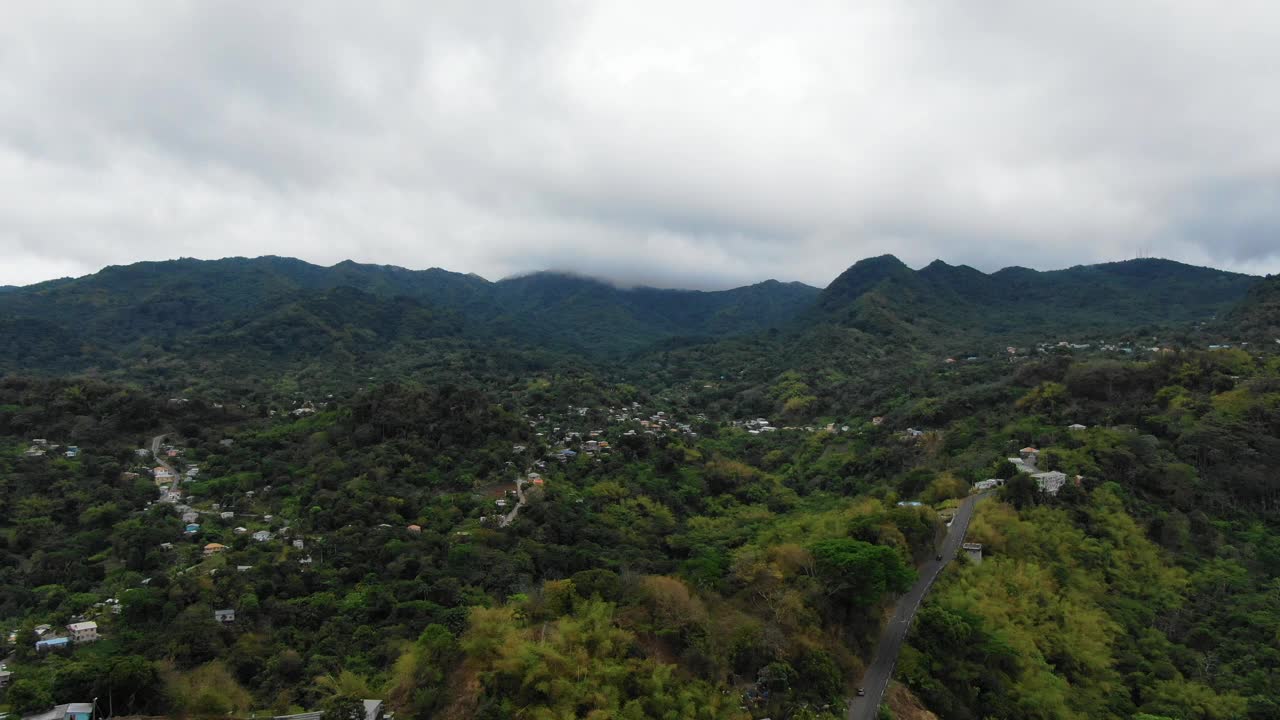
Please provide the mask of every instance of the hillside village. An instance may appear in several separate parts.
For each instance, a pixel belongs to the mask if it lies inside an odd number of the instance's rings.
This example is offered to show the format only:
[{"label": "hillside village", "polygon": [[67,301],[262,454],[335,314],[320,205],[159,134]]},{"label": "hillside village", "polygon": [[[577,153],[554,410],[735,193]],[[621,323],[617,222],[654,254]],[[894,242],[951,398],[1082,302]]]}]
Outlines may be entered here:
[{"label": "hillside village", "polygon": [[[157,490],[155,504],[169,507],[181,532],[155,547],[171,556],[175,572],[214,575],[221,571],[249,572],[254,569],[255,546],[292,562],[302,573],[322,559],[323,537],[297,533],[292,526],[297,519],[271,513],[273,485],[211,497],[200,497],[187,490],[202,478],[202,465],[180,441],[165,443],[160,435],[151,446],[134,450],[135,466],[121,473],[122,481],[149,477]],[[464,537],[478,527],[504,528],[516,519],[521,508],[573,465],[601,463],[622,447],[663,437],[698,438],[697,426],[717,427],[703,412],[682,418],[667,410],[647,409],[637,402],[626,406],[570,406],[561,412],[528,413],[522,416],[532,439],[511,444],[508,470],[488,511],[478,502],[455,532]],[[728,421],[723,425],[753,437],[779,432],[823,433],[880,432],[886,418],[875,416],[855,426],[831,422],[824,425],[776,426],[763,417]],[[1037,468],[1038,449],[1027,447],[1008,460],[1018,473],[1028,474],[1045,494],[1055,495],[1069,479],[1062,472]],[[42,653],[97,639],[97,625],[87,618],[120,613],[120,598],[110,597],[95,605],[96,612],[76,619],[93,627],[91,635],[44,638],[50,628],[43,626],[36,647]],[[268,416],[286,424],[314,414],[317,406],[305,401],[287,412],[269,411]],[[58,445],[38,437],[22,455],[33,460],[59,449]],[[384,522],[371,530],[415,534],[423,530],[416,522],[397,527]],[[928,431],[908,427],[900,432],[906,442],[920,442]],[[1004,478],[980,481],[973,486],[974,493],[1002,487]],[[217,621],[225,626],[235,623],[235,609],[217,609]],[[232,437],[217,442],[218,452],[230,451],[237,443]],[[79,448],[62,453],[68,459],[78,457]],[[1075,423],[1068,428],[1072,433],[1086,428]],[[224,560],[229,555],[237,558],[235,565]],[[485,497],[477,493],[472,500],[480,501]]]},{"label": "hillside village", "polygon": [[[457,500],[458,513],[447,533],[450,543],[465,544],[477,533],[501,533],[524,521],[521,511],[534,502],[586,502],[581,492],[546,492],[562,485],[572,488],[589,469],[659,443],[693,443],[706,434],[744,438],[744,442],[783,443],[802,434],[831,442],[877,437],[920,452],[943,442],[943,429],[895,426],[895,416],[875,415],[855,420],[805,424],[780,424],[763,417],[733,419],[713,418],[703,411],[681,410],[660,400],[648,404],[543,406],[517,415],[522,431],[507,437],[501,471],[475,479],[475,487]],[[206,468],[221,468],[227,455],[252,453],[256,435],[196,439],[168,433],[128,452],[128,465],[119,474],[121,482],[147,481],[155,494],[144,512],[153,519],[162,510],[166,535],[154,546],[171,578],[192,575],[213,579],[229,574],[252,576],[261,564],[302,576],[317,571],[336,550],[331,532],[306,527],[298,509],[283,501],[289,496],[272,483],[211,473]],[[116,618],[129,608],[127,591],[94,600],[84,611],[68,619],[48,618],[27,637],[19,637],[19,628],[6,628],[11,642],[26,642],[37,657],[76,652],[76,648],[111,637]],[[1085,478],[1042,464],[1043,447],[1026,446],[1006,458],[1011,475],[978,480],[968,491],[982,494],[1005,486],[1013,477],[1028,477],[1043,497],[1055,497],[1067,486],[1081,487]],[[290,406],[261,409],[267,426],[258,433],[289,433],[340,413],[340,402],[331,396],[318,400],[295,399]],[[41,436],[13,449],[25,462],[93,462],[99,448],[71,446]],[[424,520],[408,517],[363,529],[405,539],[424,537]],[[229,633],[238,633],[244,621],[243,607],[219,605],[209,610],[209,619]],[[947,525],[955,514],[954,501],[932,505],[909,497],[894,497],[898,507],[931,507]],[[1092,428],[1074,421],[1057,429],[1061,441],[1086,437]],[[964,542],[963,553],[971,562],[981,562],[986,551],[980,543]],[[154,573],[137,581],[143,587],[157,579]],[[0,675],[5,684],[14,678],[11,670]],[[1069,352],[1087,352],[1089,347],[1068,347]],[[174,398],[173,405],[185,405],[189,398]],[[1010,358],[1022,355],[1010,346]]]}]

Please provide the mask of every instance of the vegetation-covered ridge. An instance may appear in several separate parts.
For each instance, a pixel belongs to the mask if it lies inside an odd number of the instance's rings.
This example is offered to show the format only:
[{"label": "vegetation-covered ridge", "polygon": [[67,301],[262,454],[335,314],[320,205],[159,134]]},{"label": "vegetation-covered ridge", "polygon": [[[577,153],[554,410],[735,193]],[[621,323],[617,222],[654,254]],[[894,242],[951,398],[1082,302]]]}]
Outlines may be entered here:
[{"label": "vegetation-covered ridge", "polygon": [[283,257],[165,261],[110,267],[84,278],[51,281],[0,293],[0,369],[11,371],[94,372],[153,383],[177,376],[234,375],[250,368],[352,379],[362,367],[404,367],[414,355],[484,354],[495,348],[525,354],[570,352],[599,361],[663,348],[771,332],[797,335],[829,323],[869,334],[874,340],[921,348],[949,348],[979,336],[1013,343],[1063,333],[1087,337],[1124,331],[1161,332],[1211,320],[1240,302],[1258,278],[1161,260],[1139,260],[1043,272],[1011,267],[990,275],[937,261],[915,272],[890,255],[858,262],[822,291],[802,284],[770,281],[736,289],[711,292],[618,287],[599,280],[557,273],[537,273],[495,282],[438,269],[420,271],[345,262],[326,268]]},{"label": "vegetation-covered ridge", "polygon": [[1211,320],[1240,302],[1259,278],[1159,259],[1143,259],[1041,272],[1013,266],[988,275],[968,266],[952,266],[938,260],[915,272],[891,255],[860,261],[832,282],[817,300],[819,318],[907,342],[926,343],[941,337],[951,340],[982,335],[1025,341],[1049,334],[1077,334],[1096,335],[1146,327],[1161,328]]},{"label": "vegetation-covered ridge", "polygon": [[[436,338],[464,338],[483,344],[502,341],[603,355],[635,350],[660,340],[680,336],[716,337],[760,330],[789,321],[812,302],[819,290],[797,283],[767,282],[731,290],[708,292],[619,287],[593,279],[555,273],[537,273],[496,282],[437,269],[418,271],[346,262],[326,268],[284,257],[203,261],[190,259],[109,267],[94,275],[33,285],[0,295],[0,349],[27,367],[77,370],[97,365],[120,365],[121,356],[147,358],[173,353],[220,357],[233,356],[261,342],[270,350],[306,350],[337,345],[339,354],[384,358],[390,349],[409,350],[404,345]],[[294,356],[284,352],[266,357],[288,362]]]}]

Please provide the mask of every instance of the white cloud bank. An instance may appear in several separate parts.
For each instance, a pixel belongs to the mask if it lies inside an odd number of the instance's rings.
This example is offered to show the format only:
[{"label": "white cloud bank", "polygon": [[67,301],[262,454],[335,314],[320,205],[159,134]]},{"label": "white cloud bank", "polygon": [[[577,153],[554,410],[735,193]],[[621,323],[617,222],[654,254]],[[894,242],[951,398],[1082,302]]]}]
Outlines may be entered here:
[{"label": "white cloud bank", "polygon": [[1013,264],[1044,268],[1153,255],[1251,272],[1280,271],[1280,4],[1244,0],[1226,7],[1187,2],[897,0],[792,4],[755,2],[31,3],[7,9],[0,40],[0,283],[20,284],[145,259],[281,254],[328,264],[344,259],[475,272],[491,278],[550,267],[662,285],[720,287],[774,277],[823,285],[856,259],[890,251],[916,267],[936,258],[990,270]]}]

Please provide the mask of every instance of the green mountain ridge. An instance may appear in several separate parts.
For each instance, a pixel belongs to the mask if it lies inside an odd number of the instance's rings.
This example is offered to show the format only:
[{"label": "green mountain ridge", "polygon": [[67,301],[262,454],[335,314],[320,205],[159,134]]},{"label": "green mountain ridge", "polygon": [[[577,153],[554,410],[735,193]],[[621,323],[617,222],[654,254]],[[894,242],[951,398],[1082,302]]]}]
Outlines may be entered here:
[{"label": "green mountain ridge", "polygon": [[599,279],[557,272],[540,272],[496,281],[440,269],[417,270],[344,261],[328,268],[287,257],[235,258],[211,261],[184,259],[109,267],[91,276],[45,282],[0,293],[0,368],[42,367],[58,371],[106,370],[130,365],[133,359],[179,353],[211,362],[241,352],[282,367],[307,360],[307,354],[344,348],[343,357],[375,363],[393,353],[444,340],[485,346],[499,341],[535,351],[569,352],[594,361],[775,331],[799,338],[827,323],[858,332],[837,342],[841,347],[883,341],[912,348],[950,348],[975,338],[1011,343],[1128,331],[1185,328],[1223,316],[1260,281],[1254,277],[1162,260],[1138,260],[1049,271],[1008,268],[990,274],[938,260],[917,271],[890,254],[857,262],[822,290],[799,283],[771,280],[730,290],[712,291],[620,287]]},{"label": "green mountain ridge", "polygon": [[915,272],[890,255],[858,262],[825,289],[817,304],[822,319],[854,328],[910,340],[947,338],[977,333],[1024,341],[1056,333],[1101,333],[1138,328],[1212,320],[1242,300],[1258,278],[1164,260],[1143,259],[1041,272],[1022,268],[1007,268],[988,275],[967,266],[952,266],[938,260]]},{"label": "green mountain ridge", "polygon": [[[757,331],[792,320],[820,291],[798,283],[766,283],[733,290],[709,292],[645,288],[621,289],[598,280],[543,272],[497,282],[438,269],[418,270],[344,262],[325,268],[287,257],[204,261],[187,259],[109,267],[85,278],[49,281],[7,293],[0,302],[0,321],[6,329],[3,346],[29,364],[55,363],[61,370],[96,365],[115,352],[142,345],[163,346],[157,339],[176,342],[242,327],[269,328],[260,318],[298,300],[346,287],[362,293],[355,302],[365,311],[346,318],[348,325],[378,337],[386,315],[406,298],[437,317],[455,316],[448,329],[411,324],[421,332],[399,332],[380,340],[388,344],[455,334],[485,340],[508,338],[533,346],[601,355],[634,350],[674,336],[716,337]],[[57,342],[44,341],[55,327],[60,330]],[[285,326],[296,327],[300,317],[295,313]],[[376,303],[392,303],[391,310],[375,308]],[[218,351],[216,344],[202,349]]]}]

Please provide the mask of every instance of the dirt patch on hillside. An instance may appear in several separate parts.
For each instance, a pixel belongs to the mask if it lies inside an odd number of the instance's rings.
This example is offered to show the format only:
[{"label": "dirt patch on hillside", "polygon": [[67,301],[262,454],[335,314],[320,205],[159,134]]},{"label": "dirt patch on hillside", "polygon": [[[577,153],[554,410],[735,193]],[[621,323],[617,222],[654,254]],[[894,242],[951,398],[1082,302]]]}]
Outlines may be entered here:
[{"label": "dirt patch on hillside", "polygon": [[894,681],[890,686],[886,694],[885,699],[896,720],[938,720],[938,716],[926,709],[917,697],[913,695],[908,688]]}]

